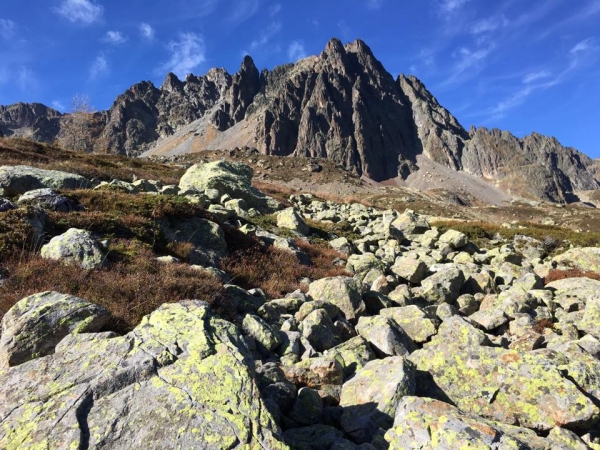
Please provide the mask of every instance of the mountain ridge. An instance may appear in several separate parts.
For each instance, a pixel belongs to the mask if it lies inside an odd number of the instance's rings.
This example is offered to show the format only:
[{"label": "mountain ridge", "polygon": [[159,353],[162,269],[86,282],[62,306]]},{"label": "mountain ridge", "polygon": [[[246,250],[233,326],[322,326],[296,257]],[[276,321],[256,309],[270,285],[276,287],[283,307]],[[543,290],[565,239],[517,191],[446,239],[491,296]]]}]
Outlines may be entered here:
[{"label": "mountain ridge", "polygon": [[[417,156],[424,155],[435,163],[485,179],[512,194],[563,203],[577,200],[576,192],[600,189],[598,163],[575,149],[563,146],[554,138],[534,133],[521,139],[506,131],[472,127],[469,132],[437,100],[417,77],[401,75],[394,78],[361,39],[344,45],[336,38],[329,41],[321,54],[259,72],[250,56],[245,57],[238,72],[232,75],[223,69],[211,69],[203,76],[188,75],[183,81],[170,72],[160,87],[146,81],[135,84],[117,98],[111,108],[95,115],[101,125],[93,132],[94,150],[129,155],[162,156],[247,146],[257,148],[262,154],[328,158],[350,171],[378,182],[404,178],[418,170]],[[0,131],[7,135],[23,136],[42,141],[52,141],[59,137],[69,116],[38,104],[16,104],[0,108]]]}]

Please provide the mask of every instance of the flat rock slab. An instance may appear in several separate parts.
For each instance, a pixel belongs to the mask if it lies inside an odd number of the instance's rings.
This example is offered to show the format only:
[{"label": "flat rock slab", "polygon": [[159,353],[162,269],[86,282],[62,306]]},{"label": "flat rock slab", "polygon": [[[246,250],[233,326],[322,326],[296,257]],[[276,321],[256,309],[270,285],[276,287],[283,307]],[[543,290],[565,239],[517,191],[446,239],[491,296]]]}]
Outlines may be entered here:
[{"label": "flat rock slab", "polygon": [[471,416],[462,412],[458,408],[434,399],[407,396],[401,399],[397,408],[393,427],[384,435],[391,448],[399,450],[422,449],[479,449],[483,450],[494,449],[529,449],[530,447],[512,437],[507,435],[483,419]]},{"label": "flat rock slab", "polygon": [[48,188],[60,190],[67,189],[74,189],[89,188],[91,185],[89,180],[79,175],[61,171],[40,169],[23,165],[16,166],[0,166],[0,189],[4,189],[5,195],[12,196],[20,195],[32,190],[44,188]]},{"label": "flat rock slab", "polygon": [[596,422],[599,418],[600,410],[579,389],[574,383],[565,377],[559,368],[564,361],[559,355],[548,352],[537,351],[520,353],[516,351],[489,347],[463,347],[449,343],[441,343],[413,353],[409,358],[416,364],[419,371],[430,372],[434,382],[448,398],[464,411],[509,424],[515,424],[537,430],[549,430],[556,426],[571,428],[585,428]]},{"label": "flat rock slab", "polygon": [[115,337],[113,333],[70,335],[59,344],[54,355],[36,359],[0,373],[0,448],[8,449],[35,448],[92,448],[101,449],[170,448],[234,449],[249,448],[287,449],[280,436],[278,428],[262,400],[255,382],[251,355],[233,325],[214,316],[206,304],[194,300],[175,304],[166,304],[145,318],[137,328],[123,337]]}]

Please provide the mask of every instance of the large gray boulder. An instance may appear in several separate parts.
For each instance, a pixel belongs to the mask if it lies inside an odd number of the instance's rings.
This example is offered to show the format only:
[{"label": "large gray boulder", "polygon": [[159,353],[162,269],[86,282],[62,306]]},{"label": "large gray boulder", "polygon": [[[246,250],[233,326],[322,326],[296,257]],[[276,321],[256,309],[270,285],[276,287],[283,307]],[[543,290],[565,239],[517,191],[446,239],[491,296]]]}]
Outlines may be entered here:
[{"label": "large gray boulder", "polygon": [[80,298],[55,292],[43,292],[24,298],[15,304],[4,316],[2,320],[2,333],[0,339],[0,368],[18,365],[38,357],[52,354],[56,345],[66,336],[71,333],[89,333],[98,331],[110,320],[110,313],[105,309]]},{"label": "large gray boulder", "polygon": [[100,246],[89,231],[72,228],[61,235],[54,237],[45,245],[41,248],[41,256],[46,259],[64,261],[65,263],[78,265],[84,269],[89,270],[100,268],[103,264],[105,256]]},{"label": "large gray boulder", "polygon": [[230,449],[254,448],[287,449],[280,436],[280,432],[258,391],[251,356],[235,326],[214,316],[205,302],[188,301],[174,304],[165,304],[144,319],[136,329],[120,338],[111,333],[69,335],[58,344],[53,355],[36,359],[0,372],[0,448],[93,448],[98,449],[175,448]]},{"label": "large gray boulder", "polygon": [[222,160],[203,164],[196,164],[189,168],[180,180],[179,187],[180,191],[192,191],[203,192],[210,189],[214,189],[218,190],[220,195],[228,194],[232,198],[245,200],[248,206],[263,211],[272,211],[278,209],[280,206],[279,202],[267,196],[252,186],[251,181],[253,175],[253,171],[250,167],[240,163]]},{"label": "large gray boulder", "polygon": [[310,234],[310,227],[306,223],[298,212],[294,208],[290,207],[285,209],[277,214],[277,225],[279,228],[283,228],[291,230],[296,232],[302,235],[306,236]]},{"label": "large gray boulder", "polygon": [[464,413],[454,406],[433,399],[408,396],[404,396],[397,405],[393,427],[384,435],[391,448],[398,450],[425,449],[496,449],[500,450],[519,449],[523,450],[531,448],[525,443],[505,434],[496,426],[478,417]]},{"label": "large gray boulder", "polygon": [[459,296],[461,288],[465,282],[465,277],[462,270],[454,266],[447,266],[432,275],[424,279],[421,283],[421,289],[420,294],[428,301],[435,304],[446,303],[454,303]]},{"label": "large gray boulder", "polygon": [[173,223],[166,220],[160,222],[162,228],[168,240],[172,242],[189,243],[194,246],[188,257],[190,264],[206,266],[216,266],[222,258],[228,255],[228,249],[223,230],[217,223],[201,218],[192,218],[188,219],[179,219]]},{"label": "large gray boulder", "polygon": [[403,307],[386,308],[381,311],[382,316],[392,318],[414,342],[421,343],[425,342],[435,335],[437,330],[436,322],[428,317],[420,308],[415,305],[410,305]]},{"label": "large gray boulder", "polygon": [[385,359],[368,362],[354,377],[343,385],[339,404],[344,408],[341,421],[343,430],[352,437],[354,441],[362,443],[371,441],[380,428],[386,430],[392,425],[397,406],[402,397],[415,394],[415,367],[410,361],[401,357],[391,357]]},{"label": "large gray boulder", "polygon": [[554,257],[551,262],[562,269],[576,269],[584,271],[600,272],[600,247],[588,247],[586,248],[577,248],[571,249],[564,253]]},{"label": "large gray boulder", "polygon": [[72,189],[89,188],[91,185],[89,180],[79,175],[61,171],[40,169],[23,165],[15,166],[0,166],[0,189],[4,189],[4,194],[8,196],[16,196],[35,189],[48,188],[60,190],[67,189]]},{"label": "large gray boulder", "polygon": [[321,352],[329,349],[337,345],[339,342],[334,325],[326,310],[324,309],[316,309],[309,314],[302,322],[300,325],[302,336],[308,340],[315,350]]},{"label": "large gray boulder", "polygon": [[[553,352],[543,351],[521,352],[499,348],[480,346],[464,346],[459,342],[439,341],[436,345],[412,353],[409,358],[416,364],[419,371],[429,372],[437,388],[461,410],[507,424],[518,425],[540,431],[548,431],[557,424],[569,428],[586,428],[598,421],[600,411],[594,404],[564,372],[564,366],[568,363],[568,359]],[[436,392],[426,392],[428,397]]]},{"label": "large gray boulder", "polygon": [[20,204],[25,204],[38,206],[44,209],[62,212],[69,212],[83,209],[81,208],[83,207],[76,202],[48,188],[42,188],[29,191],[19,197],[18,202]]},{"label": "large gray boulder", "polygon": [[309,286],[308,295],[315,300],[319,300],[330,303],[338,307],[344,315],[347,320],[354,321],[366,312],[366,307],[362,299],[361,291],[357,282],[352,278],[340,276],[341,277],[333,277],[325,278],[312,282]]},{"label": "large gray boulder", "polygon": [[375,352],[379,357],[394,356],[402,356],[411,353],[416,347],[406,333],[393,319],[379,315],[371,317],[361,317],[356,326],[357,333],[369,342]]}]

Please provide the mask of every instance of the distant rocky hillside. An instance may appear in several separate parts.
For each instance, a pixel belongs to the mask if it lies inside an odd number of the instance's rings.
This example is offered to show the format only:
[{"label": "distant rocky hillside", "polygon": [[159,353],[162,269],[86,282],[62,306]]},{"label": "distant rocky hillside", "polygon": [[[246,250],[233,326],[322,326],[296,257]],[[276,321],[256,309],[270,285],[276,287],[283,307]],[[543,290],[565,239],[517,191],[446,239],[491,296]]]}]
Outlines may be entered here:
[{"label": "distant rocky hillside", "polygon": [[[597,163],[575,149],[563,147],[556,139],[534,133],[521,140],[506,131],[481,129],[465,130],[453,115],[441,105],[416,77],[400,75],[396,80],[384,68],[364,42],[358,40],[345,46],[337,39],[332,39],[321,54],[259,73],[251,58],[245,57],[239,72],[231,76],[223,69],[212,69],[204,76],[187,75],[185,82],[170,73],[159,89],[150,82],[138,83],[119,96],[109,110],[97,114],[104,126],[94,135],[96,150],[128,155],[167,156],[193,152],[251,146],[268,155],[320,157],[327,158],[358,174],[379,182],[404,178],[418,170],[417,157],[422,154],[437,164],[484,178],[513,195],[562,202],[577,200],[576,192],[594,190],[600,187]],[[18,104],[0,108],[0,130],[6,135],[16,134],[43,141],[52,141],[58,136],[66,119],[56,111],[37,104],[30,105]]]}]

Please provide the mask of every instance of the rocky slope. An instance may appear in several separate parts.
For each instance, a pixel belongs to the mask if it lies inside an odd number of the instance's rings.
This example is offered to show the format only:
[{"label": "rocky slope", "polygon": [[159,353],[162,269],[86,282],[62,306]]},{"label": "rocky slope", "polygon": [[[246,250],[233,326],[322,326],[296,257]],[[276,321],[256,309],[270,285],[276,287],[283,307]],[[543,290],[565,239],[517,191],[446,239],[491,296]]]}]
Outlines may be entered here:
[{"label": "rocky slope", "polygon": [[[365,43],[359,40],[343,46],[339,40],[332,39],[321,54],[259,73],[250,56],[245,58],[238,73],[231,75],[222,69],[211,69],[205,76],[188,75],[183,82],[170,73],[159,89],[150,82],[137,83],[116,99],[111,109],[98,115],[103,125],[101,132],[95,136],[95,150],[129,155],[166,156],[212,149],[227,149],[246,146],[256,148],[263,154],[285,156],[290,155],[327,158],[356,173],[378,182],[397,179],[402,180],[419,170],[417,156],[422,155],[443,166],[478,176],[498,185],[513,195],[562,202],[578,200],[573,193],[598,189],[600,184],[594,162],[576,150],[564,147],[555,139],[536,134],[519,139],[507,132],[483,129],[465,130],[451,113],[443,107],[417,78],[402,75],[395,79],[384,68]],[[52,140],[60,130],[60,118],[56,112],[37,105],[13,105],[4,109],[19,112],[0,116],[0,128],[7,134],[26,134],[35,139]]]},{"label": "rocky slope", "polygon": [[[0,165],[0,243],[12,243],[18,259],[10,259],[9,250],[0,251],[2,333],[0,337],[0,448],[164,448],[337,450],[344,449],[600,449],[600,280],[600,248],[576,248],[552,256],[546,243],[526,236],[490,241],[488,248],[479,247],[460,231],[433,227],[428,218],[410,211],[381,210],[354,203],[341,204],[304,194],[290,196],[287,208],[251,187],[252,170],[239,163],[219,161],[191,166],[175,185],[167,186],[157,180],[113,181],[73,191],[78,174]],[[141,250],[139,240],[155,251],[157,239],[186,243],[188,262],[155,253],[158,283],[167,284],[174,268],[193,271],[187,283],[207,272],[221,281],[217,291],[235,293],[224,309],[215,294],[208,302],[186,299],[178,288],[124,333],[116,333],[109,325],[120,309],[57,290],[62,271],[85,272],[84,284],[70,281],[62,287],[89,293],[95,276],[122,277],[123,259],[98,258],[99,253]],[[280,252],[301,266],[313,266],[311,246],[325,242],[338,257],[328,265],[345,269],[342,275],[298,279],[303,290],[287,290],[274,298],[257,289],[233,285],[247,280],[259,264],[221,265],[228,253],[243,257],[234,247],[244,235],[285,270]],[[36,269],[20,267],[37,257],[55,271],[47,288],[8,304],[4,298],[15,298],[15,286]],[[29,222],[34,213],[42,250],[19,244],[14,218]],[[151,236],[121,234],[124,226],[141,229],[144,203],[154,202],[149,215],[159,229]],[[98,214],[103,203],[140,217],[118,223],[127,214]],[[115,291],[127,310],[143,307],[144,298],[125,303],[125,284]],[[346,224],[346,236],[334,235],[318,227]],[[78,223],[97,230],[97,221],[109,225],[95,233],[73,227]],[[159,204],[168,203],[169,217],[159,216]],[[99,302],[109,295],[108,286],[100,286]],[[550,282],[551,271],[567,277]],[[55,225],[70,228],[62,234]]]}]

